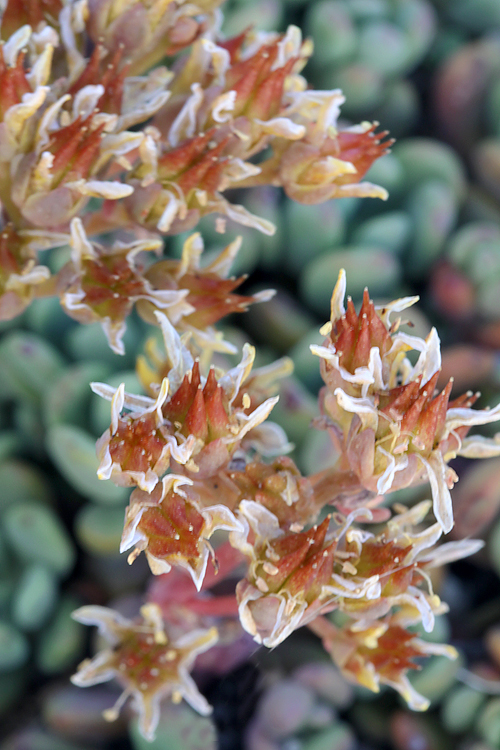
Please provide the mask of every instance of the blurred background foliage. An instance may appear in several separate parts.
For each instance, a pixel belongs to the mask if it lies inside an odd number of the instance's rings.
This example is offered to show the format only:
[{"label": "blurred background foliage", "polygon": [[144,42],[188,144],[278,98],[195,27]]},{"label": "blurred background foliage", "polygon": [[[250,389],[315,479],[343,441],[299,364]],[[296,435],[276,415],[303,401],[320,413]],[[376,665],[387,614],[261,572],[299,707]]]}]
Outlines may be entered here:
[{"label": "blurred background foliage", "polygon": [[[103,686],[80,692],[67,678],[86,651],[87,636],[68,614],[81,603],[119,603],[122,611],[135,611],[149,576],[142,558],[131,569],[117,551],[129,491],[96,479],[95,440],[109,424],[109,405],[90,393],[89,381],[102,380],[140,393],[134,362],[151,330],[137,316],[129,319],[123,358],[111,352],[99,325],[80,326],[62,313],[57,299],[36,300],[21,317],[0,327],[0,742],[1,750],[161,749],[288,750],[495,750],[500,744],[500,459],[457,467],[462,478],[454,491],[456,538],[471,535],[486,538],[486,548],[472,560],[453,565],[433,581],[436,590],[450,605],[450,613],[441,617],[432,638],[451,641],[462,653],[458,663],[434,657],[413,677],[416,688],[433,701],[427,715],[411,714],[390,691],[375,696],[343,682],[312,634],[300,632],[271,653],[255,652],[251,663],[217,680],[204,673],[201,686],[215,706],[214,722],[195,716],[187,706],[166,705],[156,741],[149,746],[125,718],[107,725],[100,713],[113,702],[113,687]],[[309,354],[309,344],[322,341],[317,328],[329,317],[329,299],[339,268],[346,268],[350,295],[358,301],[366,284],[377,301],[418,293],[422,303],[410,315],[414,333],[424,335],[436,324],[443,342],[443,383],[453,374],[456,392],[481,389],[481,407],[500,401],[500,0],[228,0],[223,30],[230,36],[249,26],[281,30],[293,22],[315,41],[315,54],[305,73],[317,88],[342,88],[347,98],[341,114],[345,121],[376,120],[398,140],[391,153],[378,160],[367,178],[389,190],[389,201],[350,199],[305,207],[270,189],[247,191],[237,198],[278,227],[273,238],[230,225],[224,238],[216,232],[213,216],[200,222],[208,257],[240,233],[245,242],[232,272],[250,274],[246,289],[276,287],[275,299],[225,323],[226,337],[238,345],[250,340],[257,345],[260,365],[287,353],[295,362],[295,374],[284,382],[282,397],[273,414],[295,444],[293,456],[304,472],[317,471],[334,459],[326,433],[306,431],[316,412],[316,394],[321,384],[317,359]],[[55,271],[66,261],[68,248],[57,248],[46,261]],[[411,503],[425,495],[418,487],[391,499]],[[178,257],[184,237],[167,239],[166,253]]]}]

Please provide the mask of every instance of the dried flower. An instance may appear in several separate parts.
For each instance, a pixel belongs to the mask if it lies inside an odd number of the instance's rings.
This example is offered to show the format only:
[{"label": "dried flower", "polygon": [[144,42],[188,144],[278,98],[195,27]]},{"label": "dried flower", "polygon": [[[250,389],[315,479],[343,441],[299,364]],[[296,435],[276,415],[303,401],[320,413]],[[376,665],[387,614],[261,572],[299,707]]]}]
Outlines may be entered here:
[{"label": "dried flower", "polygon": [[257,228],[267,234],[274,234],[274,226],[265,220],[251,215],[244,207],[230,204],[221,194],[223,190],[235,186],[243,179],[259,171],[257,167],[231,155],[231,143],[236,141],[237,137],[215,128],[183,141],[173,148],[150,136],[141,153],[144,164],[136,168],[128,180],[134,188],[134,193],[126,203],[132,221],[152,230],[156,229],[164,233],[175,234],[192,229],[204,215],[215,212],[223,213],[238,223]]},{"label": "dried flower", "polygon": [[[343,98],[340,91],[322,92],[306,91],[307,85],[300,73],[310,54],[311,46],[303,42],[299,28],[290,25],[285,35],[256,35],[250,32],[218,45],[205,38],[199,40],[172,82],[173,97],[154,119],[159,133],[151,132],[141,152],[142,162],[129,177],[135,192],[126,203],[133,221],[164,232],[175,233],[190,229],[207,213],[219,212],[240,223],[272,235],[274,229],[270,223],[251,215],[243,206],[230,204],[223,195],[228,188],[270,184],[283,185],[289,196],[304,203],[316,203],[335,197],[355,195],[387,198],[386,190],[360,181],[372,163],[386,151],[391,142],[381,142],[387,133],[374,135],[375,125],[361,125],[338,133],[336,121]],[[248,159],[270,146],[274,154],[257,166]]]},{"label": "dried flower", "polygon": [[72,254],[70,264],[61,271],[61,276],[69,280],[62,296],[61,303],[68,314],[82,323],[100,322],[112,349],[119,354],[125,353],[122,338],[126,328],[125,320],[138,300],[146,299],[162,309],[171,307],[182,310],[186,309],[185,299],[187,290],[154,288],[141,272],[140,267],[136,259],[139,254],[146,251],[160,251],[162,244],[158,239],[139,240],[127,245],[117,242],[109,249],[88,241],[80,218],[74,218],[71,223],[71,240]]},{"label": "dried flower", "polygon": [[341,105],[345,100],[340,90],[324,91],[292,90],[287,95],[287,114],[297,127],[303,127],[303,135],[294,142],[278,137],[272,140],[273,155],[259,165],[261,170],[258,175],[249,177],[245,182],[245,186],[266,184],[281,185],[290,198],[304,204],[320,203],[330,199],[350,196],[387,198],[388,194],[383,188],[361,180],[375,160],[386,153],[393,141],[384,141],[388,132],[375,133],[376,124],[365,123],[346,130],[338,130],[337,121]]},{"label": "dried flower", "polygon": [[[65,94],[47,108],[49,87],[44,84],[50,72],[51,51],[47,47],[48,55],[42,55],[32,69],[31,78],[34,90],[22,72],[22,58],[16,57],[16,88],[3,89],[3,120],[0,124],[0,162],[9,162],[11,166],[3,169],[0,181],[0,193],[9,217],[19,226],[54,227],[65,224],[82,208],[91,195],[115,200],[131,194],[132,188],[117,181],[101,180],[100,176],[111,161],[136,148],[144,136],[132,132],[112,133],[116,124],[116,116],[99,113],[95,106],[105,91],[102,86],[89,86],[79,91],[74,100],[71,114],[65,107],[71,97]],[[4,61],[7,48],[10,41],[3,46]],[[12,67],[4,73],[12,78]],[[9,98],[7,90],[16,96]],[[21,37],[22,28],[15,36]]]},{"label": "dried flower", "polygon": [[[246,578],[237,585],[237,595],[242,626],[260,643],[272,648],[283,640],[295,629],[311,622],[320,614],[338,609],[357,621],[356,629],[362,630],[397,608],[414,622],[421,622],[427,632],[433,631],[435,614],[447,610],[432,590],[426,569],[473,554],[484,545],[481,540],[466,540],[434,547],[443,532],[438,523],[418,532],[414,527],[426,518],[432,502],[426,501],[393,517],[376,536],[353,525],[355,520],[365,521],[370,519],[370,510],[355,511],[346,519],[336,518],[337,526],[329,530],[330,517],[305,532],[292,526],[286,533],[280,527],[276,516],[255,501],[243,500],[240,504],[240,519],[244,525],[244,533],[237,531],[230,534],[231,543],[250,558],[249,571]],[[428,592],[418,587],[422,581],[428,585]]]},{"label": "dried flower", "polygon": [[198,502],[195,493],[186,493],[192,483],[187,477],[170,474],[150,493],[137,489],[132,493],[129,506],[126,511],[125,524],[120,550],[122,552],[134,547],[128,559],[130,564],[144,550],[153,574],[158,575],[169,572],[172,566],[181,566],[189,572],[198,590],[202,585],[209,557],[213,550],[207,541],[217,529],[229,531],[242,531],[242,525],[228,508],[220,504],[205,508]]},{"label": "dried flower", "polygon": [[417,692],[413,687],[407,676],[407,671],[420,669],[419,663],[413,660],[432,655],[442,655],[454,660],[459,655],[453,647],[422,640],[401,626],[395,618],[388,617],[361,629],[356,626],[347,625],[342,628],[335,628],[330,622],[331,630],[323,639],[323,644],[341,670],[343,675],[348,679],[378,693],[381,684],[390,686],[399,692],[413,710],[426,710],[429,706],[429,701]]},{"label": "dried flower", "polygon": [[205,716],[213,710],[200,693],[189,673],[197,656],[210,648],[217,640],[217,632],[215,628],[190,632],[179,638],[171,639],[163,622],[160,608],[152,603],[141,607],[141,617],[134,620],[128,620],[113,610],[97,606],[82,607],[73,613],[73,618],[85,624],[98,626],[100,632],[109,643],[109,648],[99,652],[92,660],[87,659],[79,665],[77,673],[71,678],[73,683],[81,687],[86,687],[115,678],[125,689],[114,707],[104,712],[104,718],[110,721],[115,720],[121,707],[128,697],[132,696],[134,706],[139,714],[139,725],[141,732],[147,739],[152,740],[159,720],[161,700],[169,694],[174,702],[178,702],[183,698],[196,710]]},{"label": "dried flower", "polygon": [[228,470],[227,476],[235,487],[235,493],[238,498],[262,507],[271,512],[276,518],[281,529],[288,531],[292,526],[296,531],[315,521],[318,512],[313,491],[308,479],[302,476],[292,459],[282,455],[269,464],[264,464],[260,461],[249,462],[242,471]]},{"label": "dried flower", "polygon": [[[244,312],[252,303],[268,301],[274,294],[274,290],[268,290],[249,296],[237,295],[233,292],[247,277],[228,278],[231,267],[241,245],[241,237],[231,243],[210,263],[202,268],[200,262],[204,247],[202,237],[197,233],[190,236],[184,243],[181,260],[165,260],[155,264],[144,274],[145,279],[158,289],[185,292],[183,305],[168,309],[164,312],[179,331],[189,331],[202,347],[217,339],[216,333],[212,326],[223,317],[235,312]],[[139,303],[138,310],[148,322],[157,323],[154,313],[155,307],[153,300],[146,301]]]},{"label": "dried flower", "polygon": [[[388,196],[384,189],[371,183],[361,181],[371,164],[386,152],[391,142],[382,142],[388,133],[374,134],[375,126],[368,125],[365,131],[341,131],[337,135],[325,138],[320,146],[309,142],[305,139],[289,146],[281,157],[277,180],[290,198],[304,204],[316,204],[333,198],[350,197],[375,197],[386,200]],[[351,142],[357,146],[351,148]]]}]

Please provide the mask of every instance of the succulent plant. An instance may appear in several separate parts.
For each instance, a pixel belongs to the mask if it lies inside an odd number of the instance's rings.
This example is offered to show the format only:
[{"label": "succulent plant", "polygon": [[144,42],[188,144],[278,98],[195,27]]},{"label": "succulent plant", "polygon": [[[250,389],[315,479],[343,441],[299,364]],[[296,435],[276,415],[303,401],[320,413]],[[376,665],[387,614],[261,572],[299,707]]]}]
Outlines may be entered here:
[{"label": "succulent plant", "polygon": [[[79,184],[71,188],[63,171],[56,199],[27,188],[15,171],[19,153],[0,177],[0,200],[22,233],[6,229],[0,241],[0,317],[15,298],[17,319],[0,323],[0,712],[7,724],[6,750],[79,750],[124,741],[128,723],[132,747],[211,748],[224,743],[221,729],[183,704],[163,703],[155,741],[148,743],[130,713],[112,724],[102,718],[118,695],[105,685],[81,691],[67,683],[67,675],[83,655],[86,641],[83,626],[69,617],[72,610],[93,600],[105,605],[115,597],[122,616],[135,617],[149,572],[141,558],[130,568],[118,552],[129,488],[98,480],[94,441],[109,428],[109,404],[89,391],[89,381],[107,382],[116,397],[121,385],[142,400],[159,395],[144,373],[169,369],[158,329],[143,347],[155,320],[158,280],[168,278],[169,293],[189,291],[190,305],[201,301],[192,279],[176,286],[195,216],[207,214],[215,200],[221,216],[204,215],[197,224],[206,245],[200,267],[191,256],[189,269],[207,294],[206,269],[242,234],[244,242],[228,274],[257,274],[240,295],[255,301],[271,285],[277,296],[218,327],[226,341],[240,348],[249,339],[258,346],[256,365],[265,371],[277,357],[290,357],[282,365],[281,401],[273,409],[272,439],[284,446],[283,429],[294,446],[288,463],[267,459],[280,478],[241,472],[241,454],[235,450],[231,480],[276,511],[276,480],[295,485],[303,475],[323,475],[339,459],[339,448],[319,426],[327,426],[331,402],[315,398],[324,384],[309,346],[326,347],[319,328],[330,315],[332,282],[345,267],[357,310],[367,283],[381,305],[396,296],[423,295],[423,313],[403,312],[404,334],[426,338],[437,319],[444,345],[440,389],[454,376],[454,393],[481,388],[485,407],[499,401],[500,293],[500,47],[494,31],[500,19],[497,0],[230,0],[225,4],[223,33],[231,37],[251,25],[266,33],[296,24],[314,39],[315,52],[305,71],[313,89],[342,87],[346,98],[338,128],[348,133],[354,121],[378,120],[399,140],[366,175],[386,202],[350,197],[310,205],[311,190],[323,189],[317,173],[305,189],[292,170],[305,164],[290,158],[292,178],[277,172],[269,151],[240,160],[235,150],[233,170],[197,185],[184,206],[167,173],[155,184],[155,151],[167,132],[171,151],[187,171],[172,122],[189,132],[189,117],[176,119],[184,103],[191,117],[213,104],[208,96],[199,111],[197,95],[178,74],[193,42],[202,75],[212,77],[204,57],[221,66],[212,96],[221,94],[226,50],[217,57],[210,45],[217,36],[196,42],[219,17],[218,0],[199,0],[185,16],[180,2],[174,27],[157,26],[169,45],[157,46],[155,32],[140,15],[152,3],[132,3],[137,19],[115,28],[106,12],[86,24],[84,3],[8,1],[2,23],[1,100],[16,74],[16,97],[28,96],[23,77],[53,88],[54,102],[70,85],[109,86],[100,116],[107,128],[119,110],[117,95],[126,74],[136,79],[164,56],[177,77],[174,94],[157,117],[149,95],[155,87],[170,87],[166,70],[144,88],[144,123],[154,116],[140,165],[130,176],[136,192],[115,202],[111,193],[135,157],[139,129],[132,122],[104,186],[93,156],[93,127],[80,133],[88,164],[70,155]],[[413,687],[432,702],[428,715],[409,714],[383,686],[377,697],[344,681],[311,635],[294,634],[285,666],[279,650],[254,657],[263,672],[261,698],[245,734],[245,750],[377,750],[381,749],[492,750],[500,745],[498,610],[487,603],[483,588],[497,593],[500,570],[498,458],[469,468],[452,494],[455,512],[454,544],[472,534],[488,540],[476,563],[428,572],[434,593],[450,601],[450,617],[436,617],[435,641],[451,638],[463,651],[456,662],[435,654],[412,678]],[[183,623],[187,613],[206,627],[220,625],[221,649],[197,678],[203,690],[236,652],[250,653],[228,601],[223,574],[197,599],[176,569],[157,584],[164,617]],[[159,248],[168,266],[149,274],[145,287],[117,291],[122,307],[136,306],[122,331],[111,299],[92,300],[87,281],[107,272],[124,246],[108,254],[112,241],[130,242],[132,225],[117,235],[121,220],[117,204],[139,225],[142,256],[125,262],[133,278]],[[244,54],[229,43],[227,55],[243,67],[260,44],[294,47],[298,62],[288,96],[305,86],[299,69],[310,56],[310,45],[298,45],[294,31],[282,38],[249,33]],[[144,534],[172,521],[165,498],[155,522],[138,493],[127,512],[131,528],[138,507],[145,520],[136,529],[151,561],[153,540]],[[11,707],[22,704],[22,691],[36,692],[42,720],[19,730],[11,724]],[[418,508],[430,493],[420,486],[390,492],[380,512],[397,503]],[[209,559],[212,542],[223,567],[218,534],[203,517],[205,537],[181,539]],[[44,159],[50,159],[73,114],[63,102],[64,117],[54,119]],[[239,366],[231,346],[213,338],[217,373]],[[182,337],[204,330],[176,297]],[[131,70],[124,74],[119,49],[110,63],[101,44],[111,49],[123,32]],[[355,637],[343,612],[327,616],[350,647]],[[237,311],[231,277],[225,278],[214,299]],[[55,47],[54,78],[43,79],[51,65],[37,57],[47,41]],[[249,581],[260,604],[270,579],[268,571]],[[494,454],[491,428],[485,427],[477,445]],[[28,234],[39,223],[53,232],[48,243]],[[7,38],[30,23],[34,35],[13,43]],[[10,177],[17,179],[16,209],[6,199]],[[190,135],[200,150],[204,126],[200,118]],[[383,635],[368,633],[372,650],[383,651]],[[57,278],[66,316],[48,283]],[[236,143],[244,151],[245,133],[238,120]],[[254,166],[262,160],[266,177],[261,187]],[[218,486],[205,501],[213,506],[223,494]],[[95,190],[76,223],[69,220]],[[153,248],[160,224],[168,234]],[[272,116],[267,111],[250,115],[263,122]],[[109,6],[108,0],[96,0],[88,7]],[[224,519],[238,535],[238,520]],[[152,183],[162,196],[150,201]],[[180,560],[170,551],[167,566]],[[192,555],[184,567],[196,570]],[[438,130],[428,113],[430,100]],[[418,642],[430,644],[421,629]],[[46,162],[36,172],[42,182]],[[51,685],[38,693],[42,679]]]},{"label": "succulent plant", "polygon": [[347,724],[338,718],[337,707],[345,708],[352,701],[353,696],[334,667],[326,664],[309,664],[304,668],[300,668],[286,678],[278,679],[263,691],[253,720],[247,731],[246,747],[250,750],[280,749],[286,747],[296,747],[302,750],[352,750],[355,746],[355,736]]},{"label": "succulent plant", "polygon": [[187,706],[183,705],[166,705],[162,711],[155,740],[147,743],[138,731],[137,722],[133,721],[130,727],[130,735],[134,750],[160,750],[167,747],[174,750],[214,750],[217,746],[216,731],[210,718],[200,716]]}]

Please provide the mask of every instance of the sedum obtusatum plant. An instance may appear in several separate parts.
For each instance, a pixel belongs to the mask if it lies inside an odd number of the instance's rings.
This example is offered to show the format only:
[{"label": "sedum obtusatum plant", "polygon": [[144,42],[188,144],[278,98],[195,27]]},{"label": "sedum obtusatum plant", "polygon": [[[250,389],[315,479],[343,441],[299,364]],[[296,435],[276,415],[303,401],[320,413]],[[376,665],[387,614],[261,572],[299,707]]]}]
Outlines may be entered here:
[{"label": "sedum obtusatum plant", "polygon": [[[111,403],[111,425],[98,441],[99,477],[132,489],[120,547],[131,563],[144,551],[156,580],[135,620],[102,606],[84,606],[73,614],[78,621],[97,626],[110,645],[80,665],[72,681],[81,687],[116,678],[124,692],[105,718],[115,719],[122,704],[131,696],[144,738],[153,739],[162,698],[184,699],[204,715],[212,710],[189,674],[196,657],[218,642],[217,620],[238,622],[257,642],[271,649],[304,625],[317,634],[345,677],[376,691],[386,684],[401,692],[413,709],[425,709],[428,702],[413,689],[406,673],[428,654],[456,655],[453,648],[418,639],[412,627],[420,623],[428,633],[445,606],[433,592],[429,569],[476,552],[482,544],[473,540],[437,544],[454,525],[450,490],[457,478],[449,463],[455,456],[486,457],[500,454],[500,440],[467,435],[470,427],[500,419],[500,408],[476,411],[472,393],[450,400],[451,382],[439,393],[440,343],[434,328],[425,340],[400,331],[405,310],[418,298],[403,298],[381,307],[374,304],[366,290],[358,313],[347,294],[345,273],[332,282],[331,319],[321,328],[324,342],[310,353],[318,358],[324,385],[319,395],[320,415],[310,428],[328,431],[339,457],[333,466],[305,477],[286,454],[291,447],[283,430],[270,420],[282,377],[290,373],[289,359],[254,369],[255,348],[245,344],[240,364],[226,371],[212,364],[213,356],[235,352],[215,325],[226,316],[271,298],[272,291],[245,296],[235,291],[244,279],[229,276],[240,242],[232,242],[216,257],[204,260],[202,236],[193,232],[185,242],[180,259],[162,258],[164,238],[194,229],[201,218],[213,213],[217,231],[224,235],[227,219],[272,235],[273,225],[234,202],[228,190],[267,185],[282,187],[289,198],[306,205],[349,196],[386,198],[385,190],[362,179],[372,164],[391,144],[374,124],[338,125],[342,92],[311,90],[301,72],[313,49],[295,26],[280,34],[247,30],[232,39],[222,37],[219,0],[9,0],[3,3],[0,56],[0,195],[3,227],[0,237],[0,317],[5,320],[20,314],[35,297],[58,296],[65,313],[84,324],[99,321],[114,352],[122,353],[126,319],[134,306],[146,321],[161,328],[163,351],[151,340],[136,365],[146,396],[93,382],[92,389]],[[427,482],[431,499],[409,508],[384,504],[386,494]],[[70,245],[72,258],[54,274],[39,258],[44,249]],[[232,592],[213,591],[216,582],[239,580]],[[225,629],[225,643],[239,636],[239,629]],[[328,613],[343,612],[342,625],[334,625]]]}]

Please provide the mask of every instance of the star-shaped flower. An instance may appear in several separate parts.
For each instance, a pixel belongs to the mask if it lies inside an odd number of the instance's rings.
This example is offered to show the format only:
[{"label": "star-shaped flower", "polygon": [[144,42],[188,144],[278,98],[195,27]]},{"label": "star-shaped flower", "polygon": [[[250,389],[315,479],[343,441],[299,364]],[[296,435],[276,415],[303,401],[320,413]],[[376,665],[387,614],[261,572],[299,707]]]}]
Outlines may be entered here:
[{"label": "star-shaped flower", "polygon": [[341,670],[343,675],[348,679],[378,693],[381,684],[390,686],[399,692],[413,710],[423,711],[429,707],[429,701],[414,689],[407,676],[408,670],[417,670],[422,668],[413,660],[432,655],[440,655],[454,660],[459,655],[454,647],[422,640],[399,623],[398,618],[393,616],[372,623],[362,629],[350,623],[341,628],[337,628],[331,623],[323,621],[322,627],[325,631],[323,635],[323,644]]},{"label": "star-shaped flower", "polygon": [[160,608],[155,603],[142,606],[139,618],[128,620],[110,608],[95,606],[85,606],[78,609],[72,615],[75,620],[84,624],[96,626],[110,645],[93,657],[82,662],[71,679],[76,686],[85,687],[115,679],[123,686],[124,690],[114,707],[104,712],[104,717],[110,721],[115,720],[122,705],[131,695],[134,707],[139,715],[139,728],[145,738],[152,741],[159,720],[161,700],[169,694],[175,703],[184,698],[195,710],[204,715],[210,714],[212,709],[198,689],[189,673],[198,654],[205,652],[216,643],[218,636],[216,628],[192,631],[179,638],[171,639],[163,622]]},{"label": "star-shaped flower", "polygon": [[189,572],[198,590],[201,588],[210,554],[214,554],[208,540],[217,529],[243,533],[243,526],[234,516],[230,509],[221,504],[204,507],[192,495],[188,495],[187,491],[192,482],[186,477],[169,474],[160,482],[150,494],[138,488],[132,493],[129,506],[126,511],[125,524],[120,550],[122,552],[134,547],[133,551],[128,558],[130,563],[144,550],[153,573],[157,575],[169,572],[172,566],[181,566]]},{"label": "star-shaped flower", "polygon": [[111,348],[118,354],[124,354],[122,337],[126,329],[126,319],[136,302],[141,299],[146,299],[156,306],[162,308],[173,307],[180,308],[179,316],[185,308],[190,309],[183,300],[189,292],[184,290],[154,288],[143,275],[137,257],[140,252],[161,250],[162,242],[156,239],[139,240],[127,245],[116,243],[112,248],[105,248],[88,240],[80,218],[74,218],[71,223],[71,242],[72,252],[71,261],[62,272],[71,276],[71,281],[62,298],[62,305],[69,315],[82,323],[100,322],[106,335]]}]

